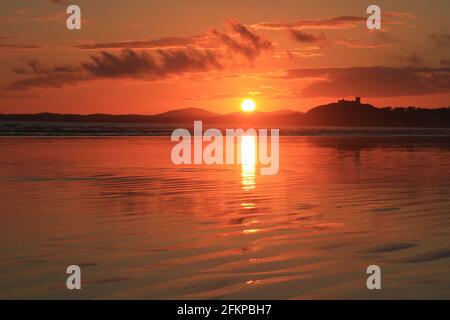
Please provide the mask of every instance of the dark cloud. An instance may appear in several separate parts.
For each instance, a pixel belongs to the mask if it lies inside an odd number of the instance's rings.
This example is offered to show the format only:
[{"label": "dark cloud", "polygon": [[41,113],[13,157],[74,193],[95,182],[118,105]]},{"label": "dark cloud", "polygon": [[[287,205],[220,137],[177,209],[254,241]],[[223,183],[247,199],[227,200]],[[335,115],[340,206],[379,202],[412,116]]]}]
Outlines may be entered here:
[{"label": "dark cloud", "polygon": [[84,76],[80,75],[58,74],[51,74],[49,75],[41,76],[20,80],[11,83],[8,87],[9,90],[25,90],[36,87],[45,88],[58,88],[62,87],[66,85],[74,85],[79,82],[88,79]]},{"label": "dark cloud", "polygon": [[174,49],[185,49],[208,50],[217,49],[217,47],[224,46],[234,53],[245,57],[251,61],[260,55],[262,51],[271,49],[273,45],[271,42],[258,35],[242,24],[235,22],[229,22],[230,32],[222,32],[214,29],[211,34],[183,37],[165,37],[156,39],[116,42],[100,43],[88,43],[74,46],[81,49],[97,50],[112,49],[159,49],[163,50]]},{"label": "dark cloud", "polygon": [[31,77],[11,83],[7,88],[11,90],[24,90],[36,87],[61,87],[65,85],[73,85],[79,82],[96,79],[111,78],[136,78],[150,80],[155,80],[164,78],[175,75],[181,75],[186,73],[199,72],[203,72],[221,68],[218,57],[212,52],[204,50],[185,49],[187,50],[158,50],[151,54],[144,52],[137,52],[130,50],[124,50],[118,54],[114,54],[109,52],[102,52],[97,55],[91,55],[89,61],[81,64],[80,66],[62,65],[50,67],[44,65],[36,60],[29,61],[24,66],[13,69],[16,74],[32,76]]},{"label": "dark cloud", "polygon": [[80,71],[81,68],[68,65],[60,65],[51,67],[43,65],[38,59],[34,59],[25,63],[25,65],[21,67],[14,68],[13,70],[16,74],[25,75],[47,75],[59,73],[76,73]]},{"label": "dark cloud", "polygon": [[305,97],[329,97],[352,96],[381,97],[425,95],[437,93],[450,92],[450,68],[405,67],[403,68],[379,67],[355,67],[353,68],[332,68],[304,69],[295,69],[287,70],[282,77],[285,79],[304,79],[311,78],[312,82],[303,89],[302,95]]},{"label": "dark cloud", "polygon": [[246,40],[250,42],[254,47],[258,47],[264,49],[269,49],[273,46],[271,42],[252,32],[246,27],[243,25],[237,22],[232,22],[231,25],[232,30],[241,36],[243,40]]},{"label": "dark cloud", "polygon": [[26,75],[30,77],[25,79],[19,80],[12,83],[8,86],[8,90],[26,90],[33,87],[42,87],[46,88],[50,87],[57,88],[67,85],[73,85],[80,81],[87,79],[86,75],[82,73],[81,67],[68,65],[47,66],[41,63],[39,60],[34,59],[27,62],[22,66],[13,69],[14,72],[19,75]]},{"label": "dark cloud", "polygon": [[[257,30],[263,30],[282,31],[286,32],[295,40],[300,43],[317,43],[342,45],[351,48],[375,48],[387,46],[394,42],[389,33],[385,32],[377,32],[367,33],[364,39],[326,39],[324,34],[317,35],[309,33],[304,30],[322,30],[345,29],[350,29],[359,26],[365,27],[367,17],[361,16],[340,16],[328,19],[312,19],[281,23],[279,22],[267,22],[250,25]],[[404,20],[414,19],[414,16],[407,13],[386,12],[383,16],[383,24],[402,24]]]},{"label": "dark cloud", "polygon": [[124,50],[118,56],[107,52],[103,52],[99,55],[95,55],[91,56],[91,62],[83,64],[83,68],[89,73],[94,76],[103,77],[144,77],[154,79],[162,78],[171,75],[177,75],[189,72],[194,72],[207,71],[220,68],[220,64],[216,55],[209,51],[187,50],[180,50],[170,51],[158,50],[156,55],[151,55],[145,52],[137,52],[130,50]]},{"label": "dark cloud", "polygon": [[[225,46],[230,50],[235,53],[240,54],[244,56],[250,60],[253,60],[260,55],[263,51],[273,49],[273,44],[269,41],[253,32],[245,26],[237,22],[231,22],[230,25],[232,36],[221,32],[217,30],[212,31],[213,36],[215,36],[219,42]],[[240,36],[238,39],[232,35]]]},{"label": "dark cloud", "polygon": [[290,31],[289,29],[289,33],[293,39],[300,43],[306,43],[311,44],[320,42],[325,40],[325,38],[324,34],[318,35],[311,34],[300,30],[291,29]]},{"label": "dark cloud", "polygon": [[102,52],[98,55],[91,55],[91,61],[83,64],[82,67],[91,74],[101,77],[110,78],[108,77],[141,76],[145,74],[155,74],[156,75],[158,68],[154,59],[144,52],[137,52],[130,50],[124,50],[118,55],[107,52]]},{"label": "dark cloud", "polygon": [[[136,78],[148,80],[156,80],[189,73],[204,72],[221,69],[223,60],[230,58],[221,55],[220,50],[205,49],[211,44],[204,45],[204,41],[212,41],[252,60],[260,55],[262,51],[272,48],[271,42],[256,34],[240,23],[230,22],[231,35],[214,30],[212,35],[185,37],[169,37],[145,41],[139,41],[85,44],[77,46],[84,49],[121,48],[119,53],[104,51],[90,56],[89,60],[76,66],[64,65],[50,67],[42,64],[36,60],[29,61],[25,65],[14,69],[15,73],[29,77],[12,83],[7,88],[11,90],[24,90],[35,87],[60,87],[66,85],[73,85],[82,81],[106,78]],[[137,51],[130,48],[155,49],[150,51]]]},{"label": "dark cloud", "polygon": [[300,30],[294,29],[286,30],[291,37],[291,38],[300,43],[309,44],[320,44],[321,46],[328,45],[341,45],[350,48],[374,48],[385,47],[390,45],[395,42],[388,33],[384,32],[370,33],[366,35],[363,39],[349,39],[345,38],[339,39],[336,38],[332,39],[326,37],[324,33],[317,35]]},{"label": "dark cloud", "polygon": [[81,49],[150,49],[161,48],[178,47],[182,47],[197,44],[201,39],[201,37],[162,37],[164,38],[146,40],[136,41],[113,42],[103,43],[95,43],[83,44],[74,46]]},{"label": "dark cloud", "polygon": [[363,39],[348,39],[344,38],[339,39],[333,38],[327,39],[324,33],[316,34],[310,32],[306,32],[305,29],[345,29],[350,28],[367,19],[363,17],[344,16],[335,18],[323,20],[304,20],[291,23],[264,23],[251,26],[257,29],[277,30],[287,32],[291,38],[300,43],[313,44],[320,43],[324,45],[329,45],[333,44],[345,46],[349,48],[375,48],[387,46],[394,42],[389,33],[387,32],[368,32]]}]

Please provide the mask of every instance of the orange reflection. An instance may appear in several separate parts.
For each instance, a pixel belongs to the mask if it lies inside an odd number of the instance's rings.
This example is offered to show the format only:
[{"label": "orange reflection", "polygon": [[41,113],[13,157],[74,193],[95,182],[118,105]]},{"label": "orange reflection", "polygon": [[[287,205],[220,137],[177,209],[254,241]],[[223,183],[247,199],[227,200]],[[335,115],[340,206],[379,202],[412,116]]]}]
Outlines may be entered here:
[{"label": "orange reflection", "polygon": [[255,183],[256,161],[256,136],[242,136],[241,143],[241,182],[244,191],[249,191],[255,189]]}]

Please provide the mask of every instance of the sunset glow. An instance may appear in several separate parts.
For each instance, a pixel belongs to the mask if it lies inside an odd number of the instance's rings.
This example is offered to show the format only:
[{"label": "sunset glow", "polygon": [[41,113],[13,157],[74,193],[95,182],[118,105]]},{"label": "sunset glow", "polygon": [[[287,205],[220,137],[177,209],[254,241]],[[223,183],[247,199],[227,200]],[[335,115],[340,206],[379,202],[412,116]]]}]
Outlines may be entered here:
[{"label": "sunset glow", "polygon": [[[121,0],[85,2],[81,7],[81,30],[68,30],[66,26],[66,7],[63,1],[8,1],[2,1],[2,32],[0,36],[1,85],[0,90],[0,113],[39,113],[44,112],[82,114],[156,114],[175,109],[199,107],[215,113],[228,113],[236,110],[245,98],[254,99],[243,104],[242,111],[253,111],[255,102],[260,112],[290,109],[301,112],[344,98],[362,97],[366,103],[381,107],[447,107],[450,100],[448,81],[448,32],[444,27],[447,23],[448,2],[439,0],[432,7],[422,1],[380,3],[384,16],[381,30],[367,30],[367,9],[357,0],[348,0],[345,5],[338,3],[281,0],[274,5],[269,2],[246,4],[213,3],[203,0],[191,5],[177,0],[170,6],[146,1],[130,4]],[[174,18],[174,12],[184,12],[180,20]],[[109,9],[101,14],[106,4]]]}]

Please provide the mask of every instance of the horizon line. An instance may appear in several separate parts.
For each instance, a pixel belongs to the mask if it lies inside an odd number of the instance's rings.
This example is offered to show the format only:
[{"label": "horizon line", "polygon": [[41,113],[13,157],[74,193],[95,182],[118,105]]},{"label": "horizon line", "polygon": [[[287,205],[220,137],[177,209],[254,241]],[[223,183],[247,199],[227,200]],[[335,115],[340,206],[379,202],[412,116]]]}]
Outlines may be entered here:
[{"label": "horizon line", "polygon": [[158,113],[149,114],[141,113],[61,113],[44,111],[40,112],[32,113],[0,113],[0,115],[38,115],[42,114],[65,115],[75,115],[86,116],[99,115],[122,116],[154,116],[163,115],[169,112],[186,110],[193,109],[209,112],[218,116],[228,115],[233,114],[244,114],[251,115],[257,113],[274,113],[282,111],[289,111],[297,113],[302,113],[304,114],[318,107],[325,106],[332,104],[349,103],[354,103],[362,105],[369,105],[378,109],[394,108],[403,109],[412,108],[429,110],[440,109],[445,109],[450,108],[450,105],[446,106],[427,107],[413,106],[414,105],[406,106],[376,106],[372,104],[368,103],[362,103],[357,100],[348,100],[344,99],[339,99],[329,103],[319,105],[312,107],[306,111],[300,111],[288,108],[283,108],[271,111],[262,111],[256,110],[249,113],[238,110],[233,112],[221,113],[216,112],[208,109],[204,107],[183,107],[171,109]]}]

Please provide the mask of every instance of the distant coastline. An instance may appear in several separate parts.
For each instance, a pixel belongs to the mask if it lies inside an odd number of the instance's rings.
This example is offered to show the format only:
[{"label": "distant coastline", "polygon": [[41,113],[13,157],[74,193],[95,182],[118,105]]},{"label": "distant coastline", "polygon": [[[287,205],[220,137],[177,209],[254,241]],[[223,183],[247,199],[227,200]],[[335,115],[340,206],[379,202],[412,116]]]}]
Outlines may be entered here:
[{"label": "distant coastline", "polygon": [[[265,112],[217,114],[200,108],[189,108],[174,110],[154,115],[132,115],[92,114],[88,115],[44,113],[34,114],[0,114],[0,135],[62,135],[66,134],[93,135],[164,135],[169,134],[172,128],[183,126],[189,128],[195,120],[202,120],[205,126],[223,128],[229,126],[242,128],[264,126],[285,128],[284,132],[316,132],[316,127],[333,128],[339,128],[338,132],[345,132],[346,128],[370,128],[370,132],[380,130],[375,128],[405,128],[406,132],[411,132],[413,128],[425,128],[438,130],[427,130],[431,132],[445,133],[448,131],[439,129],[450,129],[450,107],[431,109],[411,107],[405,108],[378,108],[372,105],[362,103],[358,97],[354,100],[340,100],[336,102],[315,107],[305,113],[289,110],[284,110],[273,112]],[[300,131],[295,129],[302,127]]]}]

